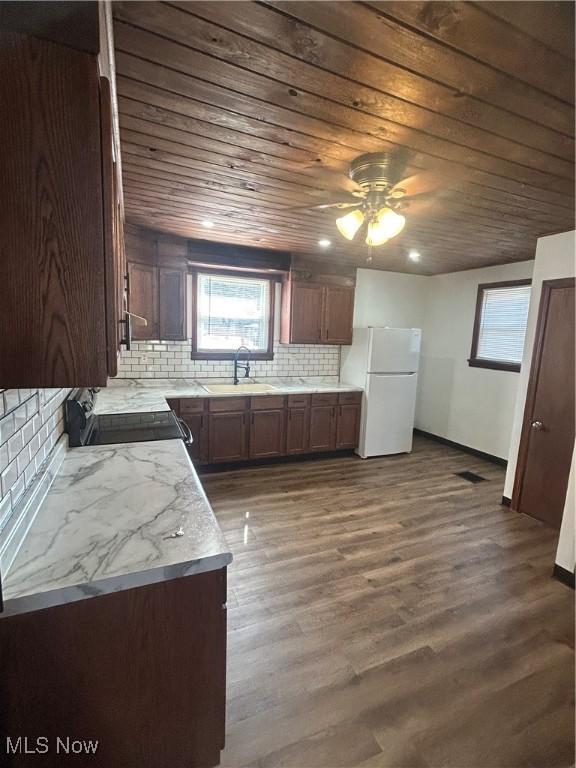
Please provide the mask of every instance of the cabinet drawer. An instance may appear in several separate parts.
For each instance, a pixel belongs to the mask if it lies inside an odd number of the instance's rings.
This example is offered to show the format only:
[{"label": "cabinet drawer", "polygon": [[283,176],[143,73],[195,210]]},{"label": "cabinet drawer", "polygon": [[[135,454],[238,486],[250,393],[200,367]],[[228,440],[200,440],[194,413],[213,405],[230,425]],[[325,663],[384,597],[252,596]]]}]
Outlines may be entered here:
[{"label": "cabinet drawer", "polygon": [[243,397],[234,396],[230,397],[211,398],[208,400],[210,412],[237,412],[246,410],[248,403],[248,399]]},{"label": "cabinet drawer", "polygon": [[275,396],[262,396],[252,397],[250,405],[251,410],[268,410],[283,409],[285,406],[285,397],[281,395]]},{"label": "cabinet drawer", "polygon": [[170,408],[178,415],[180,414],[180,401],[179,399],[167,398],[167,402]]},{"label": "cabinet drawer", "polygon": [[334,405],[338,403],[338,393],[317,393],[311,395],[312,405]]},{"label": "cabinet drawer", "polygon": [[180,412],[183,414],[189,414],[200,413],[204,412],[206,402],[205,398],[188,398],[180,400]]},{"label": "cabinet drawer", "polygon": [[362,392],[343,392],[339,394],[339,398],[338,402],[342,405],[347,404],[353,405],[356,404],[360,404],[362,399]]},{"label": "cabinet drawer", "polygon": [[298,394],[294,395],[288,395],[288,407],[292,407],[303,408],[309,407],[310,403],[310,395],[302,394]]}]

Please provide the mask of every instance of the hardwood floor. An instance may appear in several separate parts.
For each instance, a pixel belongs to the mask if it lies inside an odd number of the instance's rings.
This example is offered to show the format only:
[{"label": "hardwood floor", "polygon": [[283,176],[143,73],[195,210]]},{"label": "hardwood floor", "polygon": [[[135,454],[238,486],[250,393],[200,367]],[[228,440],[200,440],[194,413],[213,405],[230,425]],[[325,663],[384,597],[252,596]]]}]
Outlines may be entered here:
[{"label": "hardwood floor", "polygon": [[[234,554],[229,579],[228,729],[222,766],[329,768],[358,766],[380,768],[510,768],[572,765],[574,756],[573,661],[574,592],[551,578],[557,533],[541,523],[499,506],[505,473],[500,467],[420,437],[412,454],[365,461],[353,456],[245,469],[203,476],[203,483]],[[467,469],[488,478],[475,486],[453,474]]]}]

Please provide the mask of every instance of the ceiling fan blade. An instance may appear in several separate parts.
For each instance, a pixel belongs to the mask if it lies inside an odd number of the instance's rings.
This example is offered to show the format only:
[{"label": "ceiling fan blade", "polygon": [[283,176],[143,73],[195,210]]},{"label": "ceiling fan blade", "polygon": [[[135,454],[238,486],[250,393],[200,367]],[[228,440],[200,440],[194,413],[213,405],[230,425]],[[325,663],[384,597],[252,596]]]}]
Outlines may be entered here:
[{"label": "ceiling fan blade", "polygon": [[422,216],[438,214],[444,212],[442,209],[442,199],[432,193],[424,193],[408,197],[403,197],[401,201],[401,211],[409,217],[416,216]]},{"label": "ceiling fan blade", "polygon": [[406,197],[411,197],[435,191],[442,185],[442,180],[440,176],[431,171],[416,174],[406,178],[397,183],[393,188],[391,192],[391,196]]},{"label": "ceiling fan blade", "polygon": [[352,180],[349,176],[340,170],[325,167],[317,165],[306,166],[303,170],[305,174],[314,178],[320,183],[325,185],[329,188],[336,190],[340,190],[352,193],[362,194],[365,192],[360,185]]},{"label": "ceiling fan blade", "polygon": [[345,201],[324,203],[313,205],[308,205],[288,207],[283,207],[283,210],[287,211],[310,210],[322,210],[335,208],[344,210],[345,209],[361,207],[363,201],[359,200],[355,202],[343,202]]}]

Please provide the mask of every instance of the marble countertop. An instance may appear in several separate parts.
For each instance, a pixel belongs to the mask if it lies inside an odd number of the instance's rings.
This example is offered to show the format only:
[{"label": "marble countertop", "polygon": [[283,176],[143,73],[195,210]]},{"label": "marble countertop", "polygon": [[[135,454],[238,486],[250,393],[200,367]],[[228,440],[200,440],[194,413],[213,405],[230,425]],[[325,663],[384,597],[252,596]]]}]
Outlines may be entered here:
[{"label": "marble countertop", "polygon": [[158,441],[76,448],[69,451],[3,583],[4,611],[0,617],[39,609],[227,566],[233,558],[181,439]]},{"label": "marble countertop", "polygon": [[330,392],[362,391],[361,388],[328,380],[315,380],[291,377],[286,379],[268,378],[259,381],[272,385],[275,389],[267,392],[243,392],[240,387],[236,393],[209,393],[202,384],[231,383],[229,379],[193,380],[156,379],[150,380],[124,379],[116,380],[109,386],[100,390],[97,396],[95,413],[100,414],[146,412],[169,410],[166,398],[222,397],[249,396],[254,397],[271,395],[306,394]]}]

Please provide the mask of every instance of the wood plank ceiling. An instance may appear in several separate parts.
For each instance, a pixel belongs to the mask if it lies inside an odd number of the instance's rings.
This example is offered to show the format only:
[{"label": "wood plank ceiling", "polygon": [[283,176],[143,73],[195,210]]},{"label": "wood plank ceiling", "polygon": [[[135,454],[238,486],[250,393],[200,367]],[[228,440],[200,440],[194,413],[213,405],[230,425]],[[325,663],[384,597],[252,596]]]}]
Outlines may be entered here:
[{"label": "wood plank ceiling", "polygon": [[[403,234],[373,250],[372,268],[432,274],[533,258],[537,236],[574,228],[574,4],[570,2],[520,2],[115,2],[115,38],[125,202],[127,221],[182,236],[294,251],[318,259],[366,266],[367,246],[348,242],[335,231],[336,212],[292,209],[337,199],[342,186],[322,168],[346,172],[350,161],[361,153],[405,148],[410,153],[407,173],[432,170],[441,182],[435,206],[428,215],[409,216]],[[406,258],[412,247],[422,254],[418,265]],[[333,245],[322,251],[318,239],[329,238]],[[213,230],[202,227],[205,219],[214,222]]]}]

